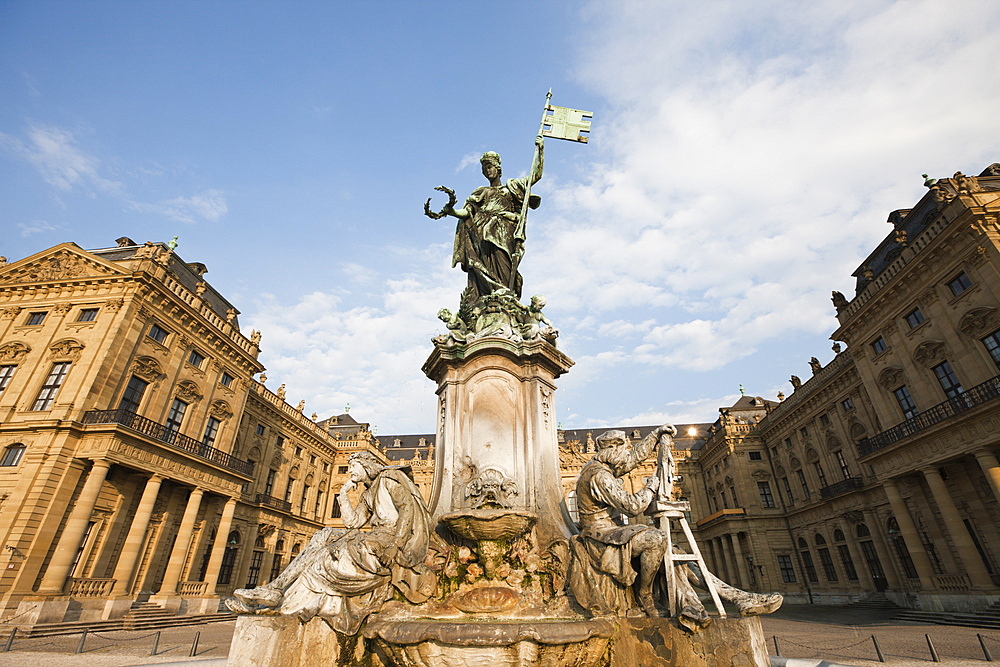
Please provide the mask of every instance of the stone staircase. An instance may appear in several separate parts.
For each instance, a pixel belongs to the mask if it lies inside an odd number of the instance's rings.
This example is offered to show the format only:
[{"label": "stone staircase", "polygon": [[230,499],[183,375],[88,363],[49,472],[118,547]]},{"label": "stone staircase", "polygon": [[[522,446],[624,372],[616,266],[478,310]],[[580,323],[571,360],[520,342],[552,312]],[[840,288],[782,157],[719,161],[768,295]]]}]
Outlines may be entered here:
[{"label": "stone staircase", "polygon": [[895,613],[903,609],[887,598],[884,593],[872,593],[863,598],[858,600],[846,606],[855,609],[860,609],[881,610],[889,612],[893,612],[894,617]]},{"label": "stone staircase", "polygon": [[912,610],[903,610],[896,615],[895,619],[925,623],[931,623],[945,625],[952,625],[993,629],[1000,629],[1000,602],[996,602],[988,608],[975,612],[962,613],[958,612],[947,612]]},{"label": "stone staircase", "polygon": [[[97,621],[83,621],[39,624],[29,627],[18,627],[17,636],[23,638],[78,634],[82,633],[84,629],[95,632],[154,630],[171,627],[204,624],[236,619],[236,614],[228,612],[192,615],[174,615],[156,603],[144,602],[136,602],[123,617],[118,619]],[[7,637],[7,629],[0,625],[0,637]]]}]

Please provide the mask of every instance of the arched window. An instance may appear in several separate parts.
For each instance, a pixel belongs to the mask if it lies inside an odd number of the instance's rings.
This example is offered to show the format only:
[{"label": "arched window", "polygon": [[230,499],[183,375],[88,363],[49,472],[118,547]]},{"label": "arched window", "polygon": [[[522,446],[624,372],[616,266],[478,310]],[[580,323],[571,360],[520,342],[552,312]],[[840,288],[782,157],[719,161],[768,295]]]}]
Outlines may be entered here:
[{"label": "arched window", "polygon": [[806,540],[805,539],[800,537],[797,542],[800,549],[801,548],[806,549],[808,548],[808,544]]},{"label": "arched window", "polygon": [[220,568],[218,582],[221,585],[227,585],[231,583],[234,566],[240,543],[240,535],[238,531],[231,531],[228,536],[222,562]]},{"label": "arched window", "polygon": [[863,523],[859,523],[856,527],[856,536],[860,538],[863,537],[870,537],[870,531],[867,526],[867,525]]},{"label": "arched window", "polygon": [[566,505],[568,513],[574,522],[579,522],[579,516],[576,490],[571,490],[566,497]]},{"label": "arched window", "polygon": [[814,541],[816,545],[823,545],[827,544],[825,539],[821,534],[817,533],[814,537]]},{"label": "arched window", "polygon": [[845,541],[845,534],[840,528],[834,530],[833,538],[835,542],[841,542]]},{"label": "arched window", "polygon": [[292,547],[291,552],[292,557],[297,556],[300,551],[302,546],[301,543],[297,543]]},{"label": "arched window", "polygon": [[26,448],[24,444],[20,443],[16,443],[6,447],[3,452],[2,458],[0,458],[0,467],[12,467],[18,465]]}]

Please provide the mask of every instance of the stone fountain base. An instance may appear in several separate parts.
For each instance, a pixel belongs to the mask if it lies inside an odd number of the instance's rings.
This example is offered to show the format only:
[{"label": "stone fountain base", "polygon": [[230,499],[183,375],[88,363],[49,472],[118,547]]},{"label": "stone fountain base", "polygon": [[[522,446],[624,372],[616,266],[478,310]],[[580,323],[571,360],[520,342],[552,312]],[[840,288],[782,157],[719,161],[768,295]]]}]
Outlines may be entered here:
[{"label": "stone fountain base", "polygon": [[767,667],[769,663],[758,617],[717,619],[702,631],[692,636],[667,619],[518,620],[498,621],[403,620],[371,618],[359,636],[347,637],[333,632],[323,620],[317,617],[304,624],[289,616],[239,616],[227,664],[236,667],[302,667],[320,665],[351,667],[574,667],[631,665],[647,667]]}]

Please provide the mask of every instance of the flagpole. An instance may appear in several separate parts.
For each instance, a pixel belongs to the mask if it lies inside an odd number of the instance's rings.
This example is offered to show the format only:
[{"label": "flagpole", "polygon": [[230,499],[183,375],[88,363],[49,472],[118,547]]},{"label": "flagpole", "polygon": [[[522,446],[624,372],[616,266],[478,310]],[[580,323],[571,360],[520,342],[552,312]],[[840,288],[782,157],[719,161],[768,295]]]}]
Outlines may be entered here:
[{"label": "flagpole", "polygon": [[[539,147],[536,143],[534,150],[531,166],[526,182],[526,188],[520,214],[514,236],[515,239],[521,239],[522,245],[525,240],[526,220],[530,198],[532,182],[532,178],[539,158]],[[552,94],[551,87],[547,93],[545,103],[537,137],[541,137],[544,129],[548,108]],[[513,265],[510,279],[511,283],[508,287],[513,291],[517,274],[520,258],[519,256]]]}]

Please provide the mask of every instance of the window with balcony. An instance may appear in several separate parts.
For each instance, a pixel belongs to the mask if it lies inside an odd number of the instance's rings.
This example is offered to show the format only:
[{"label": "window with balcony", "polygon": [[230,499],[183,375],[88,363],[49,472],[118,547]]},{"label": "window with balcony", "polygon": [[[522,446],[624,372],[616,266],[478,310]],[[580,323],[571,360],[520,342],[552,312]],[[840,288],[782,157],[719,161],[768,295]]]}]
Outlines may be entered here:
[{"label": "window with balcony", "polygon": [[129,381],[127,386],[118,406],[118,409],[133,413],[138,413],[141,402],[145,392],[149,384],[148,382],[136,376],[132,376]]},{"label": "window with balcony", "polygon": [[202,444],[209,446],[213,446],[218,434],[219,428],[221,424],[220,420],[214,417],[209,417],[203,437]]},{"label": "window with balcony", "polygon": [[826,487],[827,483],[824,471],[821,463],[818,461],[813,463],[814,469],[817,475],[819,482],[821,488]]},{"label": "window with balcony", "polygon": [[277,472],[277,471],[271,468],[268,472],[265,483],[264,494],[271,497],[274,489],[274,484]]},{"label": "window with balcony", "polygon": [[77,322],[90,322],[95,321],[98,313],[99,309],[95,308],[86,308],[80,310],[78,315]]},{"label": "window with balcony", "polygon": [[912,329],[918,326],[926,320],[919,308],[915,308],[904,316],[904,318],[910,329]]},{"label": "window with balcony", "polygon": [[906,385],[904,385],[893,391],[905,419],[911,419],[917,415],[918,411],[914,401]]},{"label": "window with balcony", "polygon": [[972,282],[965,272],[961,272],[946,284],[954,297],[957,296],[964,292],[972,285]]},{"label": "window with balcony", "polygon": [[961,395],[965,391],[948,361],[944,361],[932,369],[947,398],[952,399],[956,398]]},{"label": "window with balcony", "polygon": [[837,450],[839,451],[834,452],[836,458],[844,479],[848,479],[852,477],[852,474],[848,465],[848,463],[844,454],[842,450]]},{"label": "window with balcony", "polygon": [[987,350],[998,367],[1000,367],[1000,330],[999,330],[982,339],[983,342]]},{"label": "window with balcony", "polygon": [[167,430],[176,432],[180,430],[188,404],[180,399],[175,397],[171,405],[165,425]]},{"label": "window with balcony", "polygon": [[32,410],[39,411],[49,410],[58,392],[68,373],[70,366],[70,362],[58,362],[54,363],[32,407]]}]

